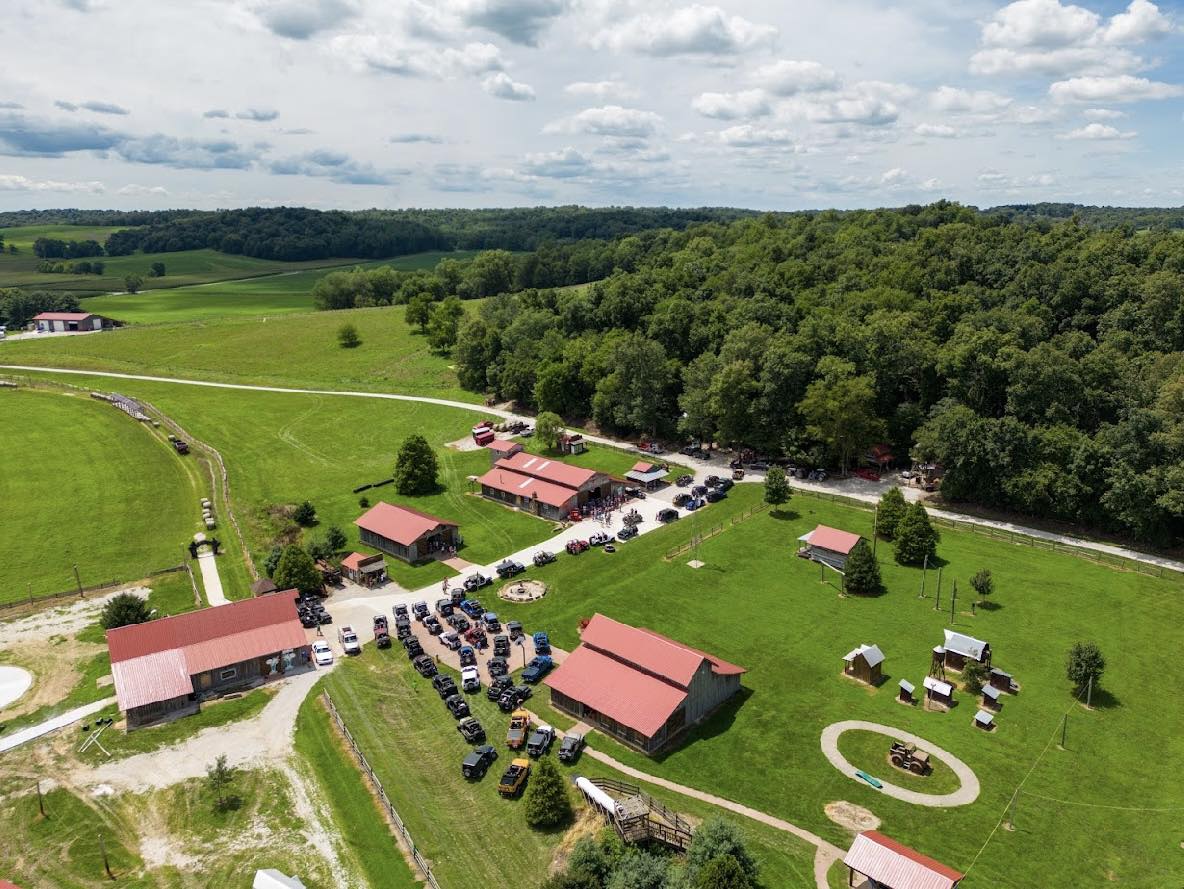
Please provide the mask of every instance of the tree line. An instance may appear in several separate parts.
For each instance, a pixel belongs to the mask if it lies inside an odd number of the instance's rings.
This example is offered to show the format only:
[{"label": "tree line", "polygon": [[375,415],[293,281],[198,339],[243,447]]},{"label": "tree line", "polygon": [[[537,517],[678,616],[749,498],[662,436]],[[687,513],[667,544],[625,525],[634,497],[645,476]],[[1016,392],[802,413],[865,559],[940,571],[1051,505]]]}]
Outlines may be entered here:
[{"label": "tree line", "polygon": [[59,292],[29,291],[16,288],[0,288],[0,326],[7,326],[10,330],[23,328],[38,314],[49,311],[60,312],[77,312],[81,310],[78,298],[72,294]]},{"label": "tree line", "polygon": [[944,466],[943,494],[947,499],[1109,529],[1157,544],[1180,542],[1184,528],[1184,239],[1168,231],[1098,230],[1071,220],[1052,224],[1013,221],[943,201],[923,208],[767,216],[631,236],[632,262],[587,288],[567,291],[531,288],[489,299],[460,326],[454,357],[461,386],[625,434],[680,436],[746,447],[806,465],[848,468],[860,463],[871,444],[887,444],[900,466],[914,459]]},{"label": "tree line", "polygon": [[105,252],[103,245],[94,239],[76,240],[67,240],[43,237],[39,237],[34,241],[33,252],[40,259],[66,259],[71,260],[103,256]]}]

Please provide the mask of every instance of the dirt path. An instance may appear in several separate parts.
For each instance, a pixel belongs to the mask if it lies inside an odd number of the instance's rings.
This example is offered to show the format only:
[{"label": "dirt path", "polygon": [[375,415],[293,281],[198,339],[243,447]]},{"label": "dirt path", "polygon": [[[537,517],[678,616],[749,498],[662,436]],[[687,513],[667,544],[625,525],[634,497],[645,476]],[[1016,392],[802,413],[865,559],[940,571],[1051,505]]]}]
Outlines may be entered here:
[{"label": "dirt path", "polygon": [[228,604],[228,600],[225,596],[217,566],[216,557],[209,549],[204,549],[197,555],[207,601],[210,606],[216,606]]},{"label": "dirt path", "polygon": [[50,719],[45,722],[23,729],[0,739],[0,753],[13,749],[23,744],[81,720],[117,702],[113,696],[93,703],[87,704]]},{"label": "dirt path", "polygon": [[821,750],[826,757],[840,772],[863,784],[863,780],[855,776],[856,768],[838,751],[838,737],[848,730],[861,730],[884,735],[890,739],[914,743],[921,750],[949,766],[955,773],[961,782],[959,789],[948,794],[938,795],[909,790],[884,781],[881,793],[913,804],[932,807],[949,808],[970,804],[976,800],[980,792],[980,784],[973,770],[958,758],[921,737],[889,726],[860,720],[848,720],[829,725],[823,731],[821,738]]},{"label": "dirt path", "polygon": [[133,585],[71,601],[65,605],[57,605],[0,623],[0,649],[14,648],[24,644],[46,642],[56,637],[70,637],[97,622],[99,613],[108,600],[121,593],[132,592],[145,599],[151,593],[148,587]]}]

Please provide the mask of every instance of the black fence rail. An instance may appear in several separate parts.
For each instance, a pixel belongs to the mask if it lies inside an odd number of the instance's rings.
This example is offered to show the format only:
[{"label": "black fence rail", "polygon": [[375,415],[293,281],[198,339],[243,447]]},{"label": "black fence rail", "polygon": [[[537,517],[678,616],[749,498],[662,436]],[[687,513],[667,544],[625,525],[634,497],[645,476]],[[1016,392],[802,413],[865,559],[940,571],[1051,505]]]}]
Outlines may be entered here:
[{"label": "black fence rail", "polygon": [[129,580],[109,580],[96,584],[84,585],[80,584],[70,589],[46,594],[31,594],[16,600],[0,604],[0,613],[10,610],[35,606],[48,605],[56,601],[66,599],[84,599],[89,595],[105,593],[134,583],[139,580],[143,580],[164,574],[186,571],[188,567],[185,563],[165,568],[150,571],[140,577]]},{"label": "black fence rail", "polygon": [[418,850],[411,835],[397,811],[387,795],[380,780],[370,765],[336,707],[329,693],[323,692],[322,697],[326,707],[349,745],[364,773],[374,789],[383,808],[396,830],[396,836],[406,848],[427,884],[434,889],[442,889],[430,867]]}]

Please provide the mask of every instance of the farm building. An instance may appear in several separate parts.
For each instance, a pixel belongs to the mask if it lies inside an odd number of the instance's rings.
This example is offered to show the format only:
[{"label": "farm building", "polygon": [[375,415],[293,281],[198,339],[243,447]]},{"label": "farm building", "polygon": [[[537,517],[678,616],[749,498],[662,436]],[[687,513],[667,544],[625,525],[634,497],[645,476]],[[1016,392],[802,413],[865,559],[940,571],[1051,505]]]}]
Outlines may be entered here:
[{"label": "farm building", "polygon": [[367,587],[376,586],[386,581],[386,566],[383,556],[376,554],[366,555],[356,552],[352,552],[341,561],[341,573],[348,579],[354,582]]},{"label": "farm building", "polygon": [[803,545],[798,552],[799,556],[824,564],[841,572],[851,552],[863,538],[859,535],[819,524],[816,528],[799,538]]},{"label": "farm building", "polygon": [[995,726],[994,718],[994,714],[986,710],[981,709],[977,711],[973,721],[975,727],[989,732],[993,730]]},{"label": "farm building", "polygon": [[293,604],[293,590],[244,600],[106,631],[112,674],[120,710],[126,714],[128,729],[146,724],[170,714],[196,712],[203,698],[262,682],[309,664],[309,645]]},{"label": "farm building", "polygon": [[359,528],[361,542],[410,563],[421,561],[460,545],[462,540],[457,523],[441,519],[408,507],[379,502],[354,522]]},{"label": "farm building", "polygon": [[877,685],[882,681],[881,669],[885,656],[877,646],[873,645],[862,644],[844,656],[844,674],[871,685]]},{"label": "farm building", "polygon": [[873,889],[955,889],[963,878],[963,874],[890,838],[879,832],[872,830],[858,834],[842,861],[849,867],[848,886],[855,885],[854,874],[866,877]]},{"label": "farm building", "polygon": [[250,589],[253,596],[258,596],[270,594],[278,591],[277,585],[269,577],[262,577],[251,584]]},{"label": "farm building", "polygon": [[558,449],[561,453],[569,455],[577,455],[586,452],[587,447],[583,437],[580,433],[562,433],[558,442]]},{"label": "farm building", "polygon": [[664,478],[667,472],[660,466],[643,461],[634,464],[631,470],[626,473],[626,479],[636,482],[644,488],[651,489],[660,483]]},{"label": "farm building", "polygon": [[33,317],[35,329],[39,333],[62,332],[89,332],[117,327],[119,322],[92,313],[84,312],[43,312]]},{"label": "farm building", "polygon": [[550,687],[552,706],[598,728],[626,744],[648,754],[654,754],[688,728],[701,721],[740,689],[740,677],[746,670],[646,629],[627,626],[597,613],[581,633],[581,643],[544,682]]},{"label": "farm building", "polygon": [[904,703],[913,704],[914,700],[913,696],[915,689],[914,684],[902,678],[899,683],[898,700]]},{"label": "farm building", "polygon": [[503,439],[496,439],[489,442],[486,446],[490,454],[492,464],[496,463],[498,459],[507,458],[511,457],[524,449],[521,443]]},{"label": "farm building", "polygon": [[1012,675],[997,668],[992,668],[989,672],[989,679],[990,685],[994,688],[1004,692],[1015,693],[1019,691]]},{"label": "farm building", "polygon": [[968,661],[975,661],[990,669],[991,653],[989,643],[947,629],[943,632],[945,636],[944,649],[944,665],[948,668],[961,671]]},{"label": "farm building", "polygon": [[953,707],[953,686],[949,683],[931,676],[923,679],[923,685],[926,690],[926,700],[948,707]]},{"label": "farm building", "polygon": [[982,690],[982,703],[984,708],[997,711],[1003,706],[1000,700],[1001,691],[990,685],[985,685]]},{"label": "farm building", "polygon": [[619,492],[624,487],[621,483],[604,473],[569,465],[560,461],[520,452],[506,458],[497,460],[493,467],[478,479],[483,496],[552,519],[563,519],[573,510],[594,499],[602,499]]}]

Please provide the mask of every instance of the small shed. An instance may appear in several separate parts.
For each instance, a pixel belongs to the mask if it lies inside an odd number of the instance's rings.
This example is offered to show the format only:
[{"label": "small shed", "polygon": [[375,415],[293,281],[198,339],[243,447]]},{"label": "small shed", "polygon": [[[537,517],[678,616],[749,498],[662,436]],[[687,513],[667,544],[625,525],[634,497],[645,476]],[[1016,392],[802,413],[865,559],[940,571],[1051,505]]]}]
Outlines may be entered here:
[{"label": "small shed", "polygon": [[647,489],[651,489],[661,483],[666,474],[665,470],[660,466],[645,461],[641,461],[634,464],[631,470],[626,473],[626,478],[637,483]]},{"label": "small shed", "polygon": [[1014,694],[1019,690],[1012,675],[996,668],[992,668],[989,672],[989,682],[992,687],[1000,691]]},{"label": "small shed", "polygon": [[799,556],[824,564],[840,572],[844,570],[847,559],[854,548],[863,539],[860,535],[819,524],[816,528],[799,538],[803,545],[798,552]]},{"label": "small shed", "polygon": [[586,452],[587,448],[586,443],[582,435],[578,433],[565,433],[561,434],[558,443],[558,448],[560,452],[566,455],[576,455]]},{"label": "small shed", "polygon": [[945,638],[944,645],[944,667],[960,671],[965,667],[966,663],[971,661],[979,663],[990,669],[991,651],[989,643],[975,638],[946,629],[944,633]]},{"label": "small shed", "polygon": [[994,714],[988,711],[980,709],[975,716],[973,722],[976,727],[985,731],[989,731],[993,730],[995,726],[994,719]]},{"label": "small shed", "polygon": [[854,875],[859,874],[869,881],[870,886],[880,889],[955,889],[963,878],[963,874],[896,841],[875,830],[858,834],[842,861],[849,869],[849,885],[854,885]]},{"label": "small shed", "polygon": [[491,465],[501,458],[509,458],[525,449],[521,443],[505,439],[495,439],[485,444],[491,456]]},{"label": "small shed", "polygon": [[953,706],[953,686],[949,683],[933,677],[926,677],[923,681],[923,685],[926,690],[926,699],[932,703],[936,703],[948,708]]},{"label": "small shed", "polygon": [[277,585],[268,577],[262,577],[251,584],[250,589],[253,596],[258,596],[276,592],[278,589]]},{"label": "small shed", "polygon": [[904,703],[911,704],[915,703],[914,694],[915,688],[914,684],[902,678],[899,683],[899,687],[898,700]]},{"label": "small shed", "polygon": [[352,552],[343,559],[341,565],[342,574],[348,579],[368,588],[380,585],[386,580],[386,565],[383,556],[376,554],[367,555],[356,552]]},{"label": "small shed", "polygon": [[885,657],[881,650],[875,645],[862,644],[844,655],[844,674],[870,685],[878,685],[882,680],[881,668]]},{"label": "small shed", "polygon": [[989,685],[983,687],[982,692],[982,703],[985,708],[995,711],[1001,710],[1002,704],[1000,698],[1001,692],[993,686]]}]

